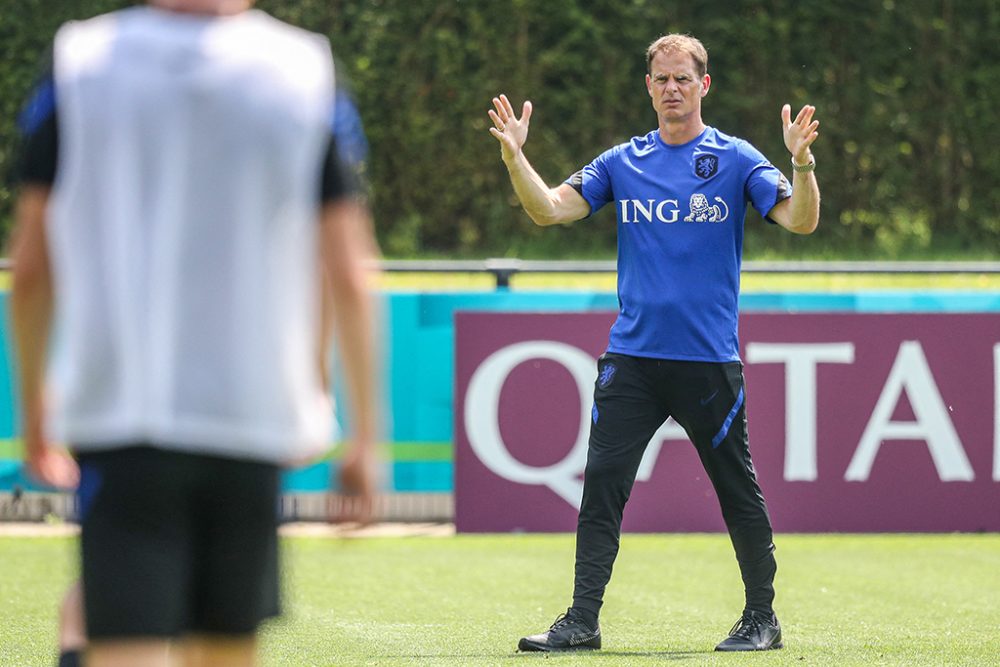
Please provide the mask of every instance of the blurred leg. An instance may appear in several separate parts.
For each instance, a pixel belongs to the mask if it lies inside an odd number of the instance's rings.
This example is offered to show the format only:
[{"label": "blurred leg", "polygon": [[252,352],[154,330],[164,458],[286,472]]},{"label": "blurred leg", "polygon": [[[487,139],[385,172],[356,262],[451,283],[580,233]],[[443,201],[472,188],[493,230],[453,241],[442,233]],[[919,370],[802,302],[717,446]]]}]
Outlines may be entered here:
[{"label": "blurred leg", "polygon": [[60,608],[59,617],[59,635],[58,639],[60,653],[75,652],[82,652],[87,643],[86,629],[83,608],[82,583],[78,580],[70,586],[65,595]]},{"label": "blurred leg", "polygon": [[93,641],[86,651],[86,659],[84,664],[88,667],[171,667],[174,663],[171,659],[170,642],[162,639],[138,639],[123,641]]},{"label": "blurred leg", "polygon": [[178,665],[185,667],[251,667],[256,664],[257,643],[255,635],[241,637],[221,637],[197,636],[186,639],[178,644]]}]

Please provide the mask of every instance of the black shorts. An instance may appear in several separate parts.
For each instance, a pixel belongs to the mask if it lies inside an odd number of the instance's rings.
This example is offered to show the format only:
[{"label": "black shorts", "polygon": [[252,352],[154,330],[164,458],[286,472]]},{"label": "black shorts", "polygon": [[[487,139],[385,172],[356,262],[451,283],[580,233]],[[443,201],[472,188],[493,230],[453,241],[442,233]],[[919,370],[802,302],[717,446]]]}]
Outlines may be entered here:
[{"label": "black shorts", "polygon": [[189,634],[247,635],[255,632],[260,622],[279,613],[277,543],[279,471],[276,465],[169,451],[146,446],[136,446],[78,455],[82,474],[78,494],[81,529],[82,569],[87,631],[90,638],[173,637]]}]

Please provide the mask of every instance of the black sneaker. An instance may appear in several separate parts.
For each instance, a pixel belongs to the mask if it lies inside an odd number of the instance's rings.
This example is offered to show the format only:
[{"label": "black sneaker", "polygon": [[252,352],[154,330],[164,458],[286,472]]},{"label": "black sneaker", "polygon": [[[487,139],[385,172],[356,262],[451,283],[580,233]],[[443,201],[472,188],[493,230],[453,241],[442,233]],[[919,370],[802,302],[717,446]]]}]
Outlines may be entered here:
[{"label": "black sneaker", "polygon": [[556,651],[589,650],[600,649],[601,645],[600,627],[592,628],[571,608],[556,619],[547,632],[522,638],[518,644],[518,651]]},{"label": "black sneaker", "polygon": [[716,646],[715,651],[753,651],[779,649],[783,647],[780,625],[775,615],[752,611],[745,611],[740,620],[734,625],[727,638]]}]

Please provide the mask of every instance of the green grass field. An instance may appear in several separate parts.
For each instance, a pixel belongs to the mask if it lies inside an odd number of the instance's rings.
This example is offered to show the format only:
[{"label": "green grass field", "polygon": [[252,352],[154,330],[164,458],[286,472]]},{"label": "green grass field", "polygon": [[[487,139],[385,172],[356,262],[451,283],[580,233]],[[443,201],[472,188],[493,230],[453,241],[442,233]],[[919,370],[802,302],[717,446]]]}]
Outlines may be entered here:
[{"label": "green grass field", "polygon": [[[753,655],[713,654],[712,649],[738,617],[742,602],[739,575],[725,535],[625,535],[602,617],[604,649],[598,653],[545,655],[515,653],[517,637],[544,629],[568,603],[572,579],[573,537],[568,535],[508,535],[353,539],[285,538],[286,616],[268,627],[261,642],[264,666],[350,665],[470,666],[711,664],[720,665],[1000,665],[1000,534],[984,535],[778,535],[777,609],[784,627],[785,650]],[[22,667],[54,665],[55,610],[62,590],[74,575],[75,542],[68,538],[2,538],[0,550],[0,665]]]},{"label": "green grass field", "polygon": [[[727,537],[720,535],[625,535],[602,617],[604,649],[598,653],[553,655],[519,654],[514,651],[518,637],[543,630],[570,601],[574,539],[568,535],[514,535],[437,538],[284,539],[286,616],[268,627],[262,639],[263,666],[358,665],[474,666],[711,664],[718,665],[1000,665],[1000,534],[984,535],[778,535],[778,609],[787,648],[766,654],[726,655],[711,651],[738,617],[742,601],[740,579]],[[0,538],[0,667],[52,666],[55,662],[56,609],[63,589],[75,576],[75,541],[67,538]],[[745,291],[848,291],[858,289],[1000,289],[1000,275],[959,276],[769,275],[744,275]],[[491,290],[494,284],[490,275],[385,274],[382,288],[408,290]],[[581,289],[614,290],[614,275],[516,275],[511,286],[517,290]]]}]

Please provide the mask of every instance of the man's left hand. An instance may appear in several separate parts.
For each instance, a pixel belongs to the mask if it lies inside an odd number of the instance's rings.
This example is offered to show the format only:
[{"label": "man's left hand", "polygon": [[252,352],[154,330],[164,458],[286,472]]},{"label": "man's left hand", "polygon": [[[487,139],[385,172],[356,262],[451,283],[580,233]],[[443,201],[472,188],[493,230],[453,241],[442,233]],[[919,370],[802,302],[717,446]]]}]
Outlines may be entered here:
[{"label": "man's left hand", "polygon": [[819,121],[812,119],[816,108],[810,105],[803,106],[793,122],[791,118],[791,108],[789,104],[785,104],[782,108],[781,113],[784,143],[791,154],[795,164],[802,165],[808,164],[812,159],[810,147],[817,138]]},{"label": "man's left hand", "polygon": [[370,524],[375,518],[375,502],[377,482],[378,461],[374,443],[357,440],[341,460],[339,472],[339,491],[328,496],[328,520],[334,523],[356,523],[362,526]]},{"label": "man's left hand", "polygon": [[52,446],[46,442],[26,442],[25,464],[30,475],[37,481],[49,486],[64,490],[73,490],[78,486],[80,473],[78,465],[71,455],[64,449]]}]

